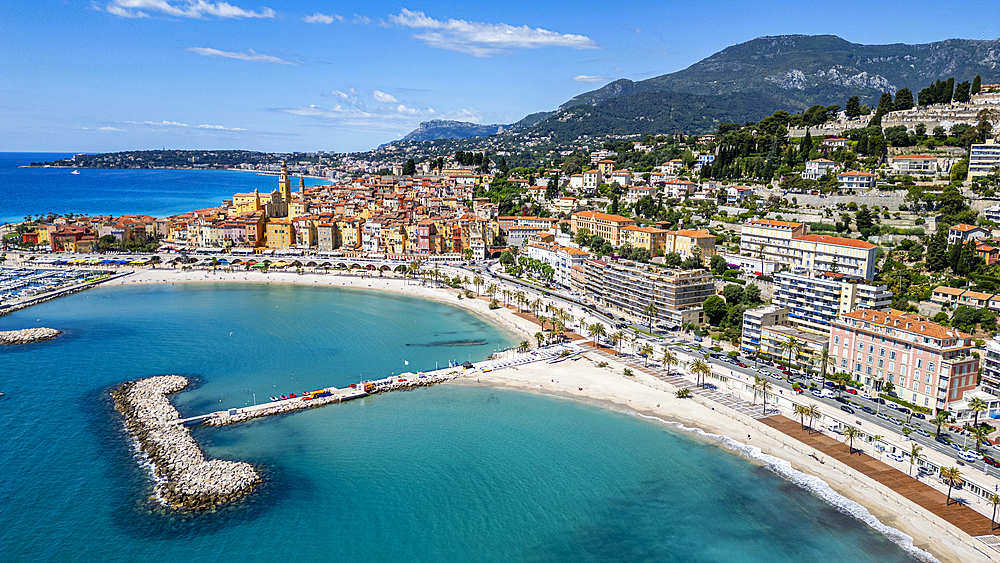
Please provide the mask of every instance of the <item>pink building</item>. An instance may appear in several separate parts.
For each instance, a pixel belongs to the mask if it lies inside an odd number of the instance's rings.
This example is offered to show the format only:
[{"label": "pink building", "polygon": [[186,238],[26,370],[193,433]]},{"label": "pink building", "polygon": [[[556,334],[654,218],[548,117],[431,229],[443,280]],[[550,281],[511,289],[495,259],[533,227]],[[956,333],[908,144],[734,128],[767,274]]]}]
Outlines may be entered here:
[{"label": "pink building", "polygon": [[849,373],[867,387],[876,387],[892,381],[897,396],[905,401],[931,409],[935,412],[948,409],[950,404],[961,401],[964,393],[975,389],[979,361],[972,354],[974,347],[972,336],[954,329],[942,326],[916,314],[893,310],[888,313],[866,310],[858,310],[845,314],[833,323],[829,346],[831,359],[836,362],[836,371]]}]

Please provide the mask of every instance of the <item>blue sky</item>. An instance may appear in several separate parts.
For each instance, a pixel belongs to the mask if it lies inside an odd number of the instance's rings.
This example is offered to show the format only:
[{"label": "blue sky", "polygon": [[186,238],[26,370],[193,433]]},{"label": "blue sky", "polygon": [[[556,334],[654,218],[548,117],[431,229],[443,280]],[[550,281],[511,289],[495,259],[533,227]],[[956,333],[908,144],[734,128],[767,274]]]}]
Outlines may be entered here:
[{"label": "blue sky", "polygon": [[529,113],[553,109],[568,99],[619,78],[639,80],[682,69],[730,45],[770,34],[834,34],[856,43],[925,43],[949,38],[990,39],[1000,38],[1000,4],[994,0],[969,0],[950,10],[945,3],[920,0],[888,5],[867,1],[809,2],[802,0],[721,1],[547,2],[514,0],[499,2],[392,1],[345,2],[244,0],[6,0],[0,4],[0,151],[97,152],[162,148],[200,149],[227,148],[280,151],[363,151],[399,137],[429,119],[455,119],[485,123],[512,123]]}]

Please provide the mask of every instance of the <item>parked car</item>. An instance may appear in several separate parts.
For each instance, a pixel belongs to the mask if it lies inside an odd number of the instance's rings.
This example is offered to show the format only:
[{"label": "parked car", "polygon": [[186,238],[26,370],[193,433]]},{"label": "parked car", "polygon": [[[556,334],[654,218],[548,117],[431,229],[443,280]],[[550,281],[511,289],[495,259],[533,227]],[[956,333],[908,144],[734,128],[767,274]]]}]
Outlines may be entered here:
[{"label": "parked car", "polygon": [[817,389],[818,390],[813,390],[812,389],[811,394],[817,397],[821,397],[823,396],[821,391]]},{"label": "parked car", "polygon": [[904,423],[898,419],[893,417],[889,417],[889,422],[895,425],[901,426]]},{"label": "parked car", "polygon": [[865,399],[871,400],[872,398],[872,396],[867,393],[862,393],[860,396]]},{"label": "parked car", "polygon": [[920,428],[915,428],[914,432],[924,437],[929,438],[930,434],[926,431]]},{"label": "parked car", "polygon": [[904,461],[902,456],[896,453],[889,453],[885,456],[897,462],[902,462]]},{"label": "parked car", "polygon": [[802,394],[804,391],[804,389],[800,387],[797,387],[793,388],[793,391],[798,394]]},{"label": "parked car", "polygon": [[873,409],[867,406],[862,406],[861,409],[864,412],[871,415],[875,415],[876,411]]},{"label": "parked car", "polygon": [[925,420],[927,419],[926,415],[920,412],[915,412],[914,411],[913,416],[920,419]]},{"label": "parked car", "polygon": [[846,392],[850,394],[857,395],[858,395],[858,391],[856,389],[848,387],[847,389],[846,387]]},{"label": "parked car", "polygon": [[842,405],[839,409],[849,414],[855,414],[855,412],[852,408],[845,405]]}]

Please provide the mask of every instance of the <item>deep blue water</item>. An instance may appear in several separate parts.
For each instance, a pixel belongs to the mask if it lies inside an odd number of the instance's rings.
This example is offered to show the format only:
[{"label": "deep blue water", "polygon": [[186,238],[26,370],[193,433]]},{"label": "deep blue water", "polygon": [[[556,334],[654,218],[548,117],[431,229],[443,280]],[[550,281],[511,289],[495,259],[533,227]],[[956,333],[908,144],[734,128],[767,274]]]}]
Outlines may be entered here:
[{"label": "deep blue water", "polygon": [[[80,174],[74,176],[69,169],[20,168],[34,162],[47,162],[73,156],[65,153],[0,153],[0,223],[22,221],[27,216],[52,213],[64,214],[103,215],[144,214],[161,217],[219,205],[235,193],[259,190],[265,194],[277,189],[277,178],[249,172],[192,170],[129,170],[79,169]],[[321,181],[307,178],[306,185],[312,185]],[[293,189],[297,189],[298,182],[295,178]]]},{"label": "deep blue water", "polygon": [[209,457],[249,461],[262,469],[266,484],[245,501],[216,513],[181,516],[162,513],[149,500],[150,478],[134,460],[106,392],[129,378],[169,373],[187,374],[197,385],[173,398],[181,413],[200,413],[266,396],[401,372],[404,358],[416,370],[452,359],[479,359],[513,340],[473,315],[445,304],[367,292],[290,286],[170,285],[95,289],[0,318],[0,330],[46,325],[67,331],[60,339],[0,350],[0,443],[0,558],[4,561],[156,562],[287,561],[667,562],[732,561],[761,562],[841,561],[895,563],[912,559],[882,535],[763,467],[684,433],[632,416],[561,400],[507,391],[448,385],[384,395],[226,428],[195,430]]}]

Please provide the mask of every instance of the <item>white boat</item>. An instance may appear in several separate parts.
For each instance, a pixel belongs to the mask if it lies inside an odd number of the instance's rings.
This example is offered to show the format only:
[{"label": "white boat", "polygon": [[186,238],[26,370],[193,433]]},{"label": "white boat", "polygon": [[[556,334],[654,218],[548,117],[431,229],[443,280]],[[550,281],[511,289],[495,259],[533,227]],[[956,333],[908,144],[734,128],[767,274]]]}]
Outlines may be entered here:
[{"label": "white boat", "polygon": [[81,173],[77,170],[73,170],[71,173],[71,174],[78,175]]}]

